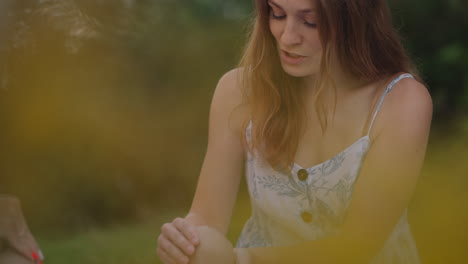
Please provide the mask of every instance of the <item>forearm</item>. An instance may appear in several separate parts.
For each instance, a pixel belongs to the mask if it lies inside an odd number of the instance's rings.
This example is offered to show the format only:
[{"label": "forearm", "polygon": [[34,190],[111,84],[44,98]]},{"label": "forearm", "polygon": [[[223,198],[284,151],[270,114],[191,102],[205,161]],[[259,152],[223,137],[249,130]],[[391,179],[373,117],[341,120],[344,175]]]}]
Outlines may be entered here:
[{"label": "forearm", "polygon": [[200,213],[196,211],[190,211],[185,218],[188,221],[195,226],[209,226],[216,229],[217,230],[224,235],[226,235],[229,223],[222,223],[226,221],[224,220],[223,220],[209,216],[207,216],[204,214]]},{"label": "forearm", "polygon": [[195,226],[200,226],[207,225],[207,223],[203,217],[203,216],[198,213],[193,212],[189,212],[185,217],[185,219]]}]

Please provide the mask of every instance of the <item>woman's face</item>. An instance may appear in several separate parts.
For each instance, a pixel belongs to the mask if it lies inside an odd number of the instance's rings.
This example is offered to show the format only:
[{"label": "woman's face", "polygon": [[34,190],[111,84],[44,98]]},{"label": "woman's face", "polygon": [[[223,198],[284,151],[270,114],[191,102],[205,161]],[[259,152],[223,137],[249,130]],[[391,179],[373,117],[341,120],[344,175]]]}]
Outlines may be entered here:
[{"label": "woman's face", "polygon": [[297,77],[305,77],[313,75],[319,72],[322,53],[322,48],[317,27],[317,17],[313,0],[267,0],[270,9],[269,20],[270,30],[276,41],[280,59],[284,71],[290,75]]}]

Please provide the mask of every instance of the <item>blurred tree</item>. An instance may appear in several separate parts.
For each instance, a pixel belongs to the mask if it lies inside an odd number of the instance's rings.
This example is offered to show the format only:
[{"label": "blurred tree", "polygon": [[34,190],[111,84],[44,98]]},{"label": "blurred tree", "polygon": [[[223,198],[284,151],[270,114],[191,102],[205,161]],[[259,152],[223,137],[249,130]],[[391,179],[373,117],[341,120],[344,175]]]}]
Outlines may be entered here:
[{"label": "blurred tree", "polygon": [[396,23],[405,37],[405,42],[412,56],[416,59],[434,98],[435,110],[435,122],[458,121],[457,116],[466,114],[468,110],[468,36],[468,2],[460,0],[440,1],[415,0],[413,1],[390,1],[394,9]]},{"label": "blurred tree", "polygon": [[[180,1],[142,1],[128,2],[114,1],[34,0],[15,2],[9,6],[17,14],[11,21],[11,40],[7,46],[7,61],[8,93],[3,91],[0,101],[1,138],[0,143],[0,172],[2,179],[0,190],[15,193],[23,199],[26,213],[33,215],[32,225],[50,229],[74,231],[94,225],[106,225],[113,222],[135,219],[156,206],[179,206],[187,203],[193,190],[194,173],[201,164],[204,140],[193,141],[191,137],[204,138],[206,112],[198,114],[192,110],[208,111],[209,97],[220,73],[234,66],[241,21],[218,18],[219,23],[211,25]],[[166,201],[171,191],[179,194],[177,198]],[[197,71],[193,65],[203,66],[204,71]],[[184,160],[184,166],[175,166],[178,160]],[[190,126],[193,130],[189,135],[185,132]],[[199,103],[205,107],[195,106]]]},{"label": "blurred tree", "polygon": [[[2,0],[0,4],[0,66],[2,86],[0,101],[0,145],[0,174],[2,178],[0,190],[22,193],[26,211],[35,210],[35,205],[42,204],[33,223],[47,223],[54,227],[85,226],[95,224],[108,224],[114,219],[131,219],[148,208],[169,206],[168,202],[184,206],[190,201],[205,149],[208,108],[214,87],[221,74],[235,66],[245,38],[245,24],[252,9],[252,0],[21,0]],[[430,0],[399,1],[391,0],[395,21],[412,56],[416,59],[431,90],[439,117],[453,117],[467,110],[468,69],[467,2],[459,0],[444,1]],[[178,196],[168,201],[173,192]]]},{"label": "blurred tree", "polygon": [[251,9],[252,1],[246,0],[237,1],[235,0],[190,0],[191,10],[194,10],[196,16],[203,17],[201,18],[209,20],[220,19],[241,19],[245,18]]}]

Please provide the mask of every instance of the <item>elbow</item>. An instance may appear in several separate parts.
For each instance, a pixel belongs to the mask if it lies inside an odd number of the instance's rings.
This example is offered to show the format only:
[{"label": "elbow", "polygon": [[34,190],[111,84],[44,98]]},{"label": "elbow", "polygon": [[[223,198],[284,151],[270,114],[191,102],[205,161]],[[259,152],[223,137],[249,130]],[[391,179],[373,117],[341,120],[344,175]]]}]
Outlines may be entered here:
[{"label": "elbow", "polygon": [[222,263],[231,264],[235,263],[235,256],[233,247],[229,240],[227,240],[223,234],[219,232],[215,229],[207,226],[200,226],[196,228],[200,240],[200,244],[198,245],[194,255],[191,258],[190,263],[194,264],[215,263]]}]

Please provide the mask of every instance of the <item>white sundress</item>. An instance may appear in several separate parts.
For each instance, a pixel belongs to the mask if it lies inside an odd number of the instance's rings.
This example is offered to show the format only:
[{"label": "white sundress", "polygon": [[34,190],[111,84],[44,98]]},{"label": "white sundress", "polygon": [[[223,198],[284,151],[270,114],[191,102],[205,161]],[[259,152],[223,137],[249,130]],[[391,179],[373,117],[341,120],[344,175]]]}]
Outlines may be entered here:
[{"label": "white sundress", "polygon": [[[369,133],[385,96],[400,79],[407,78],[414,78],[411,74],[405,73],[394,79],[386,88],[379,100],[366,136],[360,138],[345,149],[330,159],[314,166],[307,168],[303,168],[297,164],[293,164],[292,172],[293,178],[272,169],[266,162],[248,152],[246,163],[246,177],[252,210],[251,216],[245,224],[236,244],[239,248],[286,246],[309,240],[317,240],[337,233],[339,227],[343,223],[352,194],[354,183],[358,176],[362,162],[370,146]],[[372,260],[371,264],[418,264],[420,261],[417,248],[413,238],[407,218],[407,208],[386,241],[383,247]],[[250,141],[252,121],[246,128],[246,139]]]}]

